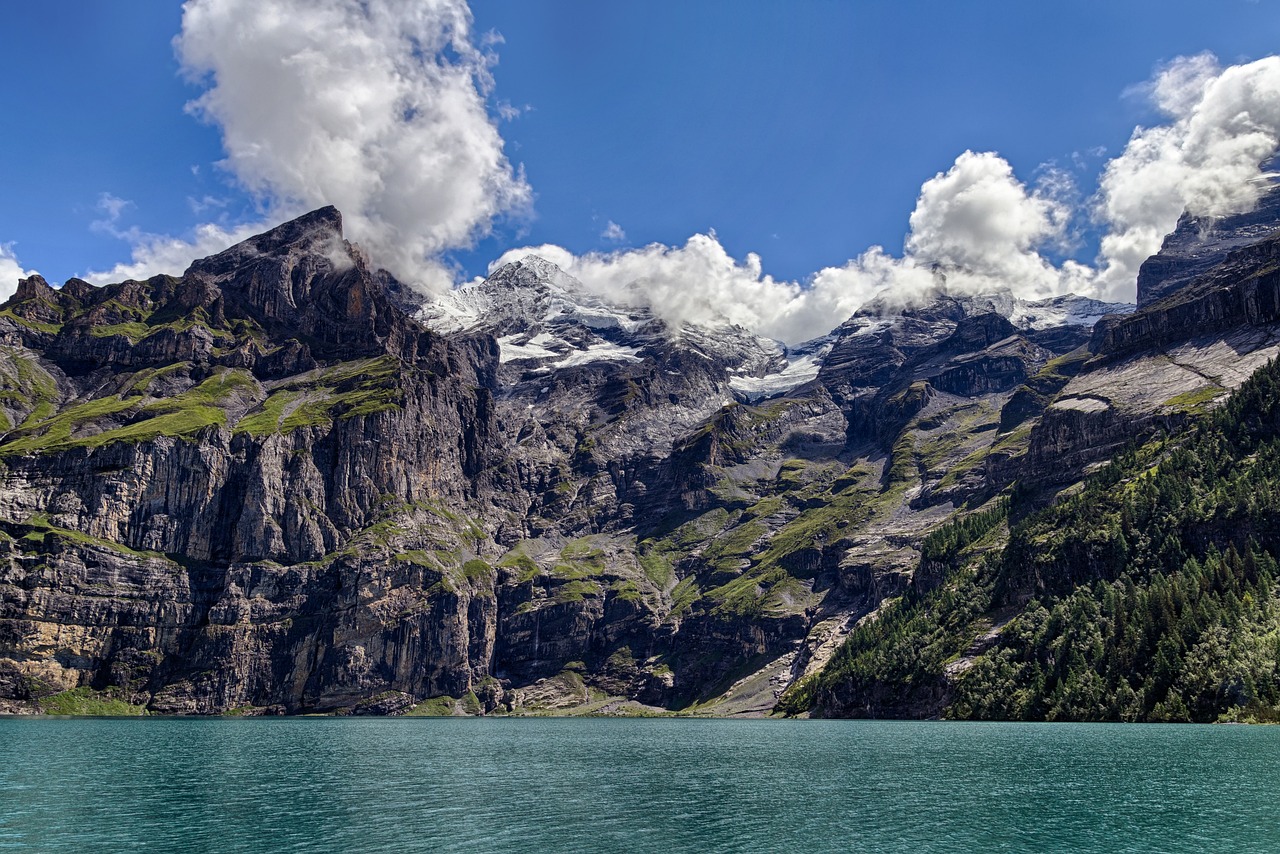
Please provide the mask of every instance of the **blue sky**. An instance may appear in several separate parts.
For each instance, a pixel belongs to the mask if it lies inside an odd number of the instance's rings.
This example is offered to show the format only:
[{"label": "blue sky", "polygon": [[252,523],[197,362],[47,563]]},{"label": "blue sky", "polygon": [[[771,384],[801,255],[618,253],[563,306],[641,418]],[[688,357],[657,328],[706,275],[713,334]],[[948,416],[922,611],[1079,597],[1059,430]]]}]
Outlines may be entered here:
[{"label": "blue sky", "polygon": [[[577,255],[659,243],[675,247],[710,229],[731,259],[758,253],[764,274],[796,283],[857,256],[875,243],[900,256],[922,183],[951,168],[962,151],[998,152],[1020,182],[1034,188],[1048,163],[1074,179],[1079,200],[1094,192],[1104,163],[1122,152],[1135,127],[1165,121],[1139,87],[1173,59],[1211,52],[1224,67],[1265,57],[1280,44],[1280,19],[1274,2],[1082,2],[1073,4],[914,2],[883,3],[649,2],[641,4],[498,0],[475,4],[472,40],[496,56],[487,106],[515,177],[533,195],[493,215],[479,217],[492,232],[474,242],[451,235],[431,243],[458,279],[484,273],[491,261],[514,247],[553,243]],[[0,111],[6,130],[0,137],[0,240],[22,264],[56,280],[126,262],[140,234],[189,238],[200,223],[257,223],[285,209],[271,200],[281,184],[257,182],[216,165],[224,155],[224,125],[183,109],[212,85],[183,78],[172,41],[182,29],[182,9],[177,3],[104,1],[13,5],[0,32]],[[1100,230],[1077,209],[1071,235],[1042,250],[1055,265],[1070,256],[1092,264]]]},{"label": "blue sky", "polygon": [[874,243],[898,251],[921,184],[967,149],[999,151],[1027,179],[1046,160],[1068,165],[1072,156],[1101,146],[1117,154],[1136,125],[1154,119],[1143,99],[1123,96],[1127,88],[1147,80],[1160,62],[1208,50],[1226,61],[1263,56],[1280,47],[1280,19],[1274,3],[1223,2],[1207,17],[1203,2],[1095,2],[1060,4],[1016,2],[778,3],[530,3],[509,1],[475,5],[477,27],[503,32],[495,95],[535,109],[503,128],[514,157],[523,162],[539,200],[530,240],[562,243],[577,251],[591,248],[600,231],[591,215],[621,223],[632,242],[673,242],[711,226],[734,255],[757,251],[774,274],[794,279],[843,261]]}]

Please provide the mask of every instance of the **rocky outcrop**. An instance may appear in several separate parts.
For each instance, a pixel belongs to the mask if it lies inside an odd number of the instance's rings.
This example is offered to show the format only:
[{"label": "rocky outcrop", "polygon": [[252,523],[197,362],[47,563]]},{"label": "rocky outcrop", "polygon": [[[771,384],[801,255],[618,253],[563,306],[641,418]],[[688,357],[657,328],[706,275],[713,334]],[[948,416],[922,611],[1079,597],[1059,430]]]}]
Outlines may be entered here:
[{"label": "rocky outcrop", "polygon": [[194,265],[182,278],[160,277],[97,289],[76,281],[56,292],[38,279],[25,281],[0,318],[11,349],[5,369],[12,396],[0,451],[4,463],[0,519],[6,551],[0,566],[0,658],[14,681],[61,689],[83,684],[131,692],[156,711],[206,713],[244,706],[288,711],[345,707],[392,688],[416,696],[463,692],[488,669],[496,624],[492,583],[466,577],[460,565],[474,553],[454,522],[435,520],[434,541],[451,550],[450,558],[423,559],[424,534],[398,541],[402,525],[424,506],[476,507],[502,449],[492,405],[498,350],[490,338],[446,340],[423,329],[400,310],[356,249],[342,241],[338,212],[326,208]]},{"label": "rocky outcrop", "polygon": [[[1159,252],[1144,262],[1140,268],[1137,283],[1138,308],[1144,308],[1181,290],[1227,259],[1232,252],[1256,243],[1274,234],[1280,221],[1280,189],[1273,185],[1264,192],[1252,210],[1219,218],[1196,217],[1186,214],[1181,217],[1174,231],[1166,237]],[[1273,174],[1277,164],[1274,160],[1263,168]]]},{"label": "rocky outcrop", "polygon": [[1101,357],[1116,357],[1164,346],[1193,338],[1227,332],[1243,326],[1260,326],[1280,321],[1280,236],[1272,235],[1226,254],[1222,262],[1206,270],[1166,298],[1150,304],[1142,311],[1101,324],[1095,330],[1093,348]]},{"label": "rocky outcrop", "polygon": [[[817,379],[849,415],[852,442],[869,440],[890,445],[912,418],[918,415],[936,392],[967,398],[1010,392],[1058,353],[1032,341],[1035,331],[1016,328],[1006,317],[993,310],[991,301],[944,297],[929,306],[886,317],[860,313],[836,331],[836,339]],[[1037,336],[1060,346],[1075,344],[1075,336]]]},{"label": "rocky outcrop", "polygon": [[1088,466],[1110,458],[1119,448],[1160,431],[1174,430],[1188,418],[1242,383],[1252,371],[1280,352],[1280,238],[1274,229],[1280,213],[1280,193],[1270,192],[1255,212],[1217,222],[1214,240],[1192,241],[1185,221],[1148,265],[1167,274],[1163,298],[1153,300],[1149,289],[1145,305],[1133,314],[1106,317],[1095,326],[1090,344],[1091,358],[1080,357],[1071,371],[1029,382],[1007,406],[1002,423],[1008,426],[1042,413],[1032,432],[1020,475],[1025,483],[1056,487],[1076,481]]}]

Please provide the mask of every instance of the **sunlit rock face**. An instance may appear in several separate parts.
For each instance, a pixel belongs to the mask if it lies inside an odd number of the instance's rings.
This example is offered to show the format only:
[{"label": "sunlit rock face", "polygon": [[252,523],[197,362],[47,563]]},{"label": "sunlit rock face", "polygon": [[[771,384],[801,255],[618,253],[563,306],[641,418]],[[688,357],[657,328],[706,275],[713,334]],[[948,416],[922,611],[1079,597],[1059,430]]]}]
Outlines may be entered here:
[{"label": "sunlit rock face", "polygon": [[[182,276],[96,287],[74,279],[59,289],[29,278],[0,310],[0,462],[0,709],[33,712],[50,695],[84,685],[163,712],[188,713],[332,711],[397,715],[430,698],[435,709],[549,711],[612,703],[620,710],[707,704],[725,714],[767,712],[786,687],[826,666],[852,625],[893,597],[940,583],[935,567],[922,566],[920,544],[928,533],[1010,490],[1045,501],[1128,441],[1193,417],[1277,350],[1273,244],[1264,229],[1141,310],[1068,295],[1031,303],[1001,292],[977,296],[945,293],[912,308],[868,305],[821,338],[791,348],[731,325],[671,327],[646,308],[607,302],[543,259],[530,256],[424,306],[343,239],[339,213],[319,210],[194,265]],[[925,715],[929,709],[886,696],[884,708]]]}]

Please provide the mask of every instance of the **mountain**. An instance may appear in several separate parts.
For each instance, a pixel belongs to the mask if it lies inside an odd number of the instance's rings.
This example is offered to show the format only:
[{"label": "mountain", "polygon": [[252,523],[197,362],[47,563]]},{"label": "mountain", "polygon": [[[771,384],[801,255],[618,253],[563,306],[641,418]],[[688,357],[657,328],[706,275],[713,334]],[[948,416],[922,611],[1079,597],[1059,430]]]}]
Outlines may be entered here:
[{"label": "mountain", "polygon": [[1171,269],[1218,251],[1223,232],[1245,221],[1232,248],[1188,275],[1178,288],[1129,314],[1105,318],[1095,326],[1089,349],[1055,380],[1025,387],[1038,396],[1016,487],[998,502],[935,529],[921,542],[921,561],[910,589],[875,621],[860,625],[821,673],[793,686],[781,705],[792,713],[845,716],[1005,719],[1210,721],[1276,719],[1280,696],[1274,640],[1279,613],[1273,584],[1280,548],[1271,519],[1280,471],[1274,466],[1280,321],[1276,242],[1280,221],[1257,212],[1204,229],[1202,251],[1194,251],[1185,233],[1170,239],[1145,269]]},{"label": "mountain", "polygon": [[1186,213],[1181,217],[1174,231],[1166,237],[1159,252],[1144,262],[1140,268],[1137,283],[1137,304],[1142,307],[1175,293],[1227,259],[1236,250],[1250,246],[1274,232],[1280,219],[1280,186],[1276,182],[1279,157],[1263,165],[1266,185],[1255,207],[1249,211],[1221,217],[1197,217]]},{"label": "mountain", "polygon": [[[99,288],[74,280],[55,291],[38,278],[27,279],[0,312],[5,431],[0,443],[6,473],[0,539],[0,694],[19,706],[52,691],[88,686],[110,690],[159,712],[204,713],[258,705],[290,709],[326,707],[368,700],[371,671],[403,666],[405,685],[428,694],[467,686],[466,648],[483,649],[487,599],[470,594],[432,595],[432,584],[448,585],[448,571],[400,545],[400,523],[416,520],[415,547],[434,536],[450,540],[465,563],[466,521],[429,511],[465,502],[488,465],[496,348],[488,341],[446,342],[412,322],[396,307],[358,252],[340,239],[341,216],[328,207],[195,264],[180,278],[163,276]],[[414,657],[439,662],[421,670],[407,664]]]},{"label": "mountain", "polygon": [[[934,715],[953,707],[959,673],[913,671],[909,688],[884,660],[869,682],[844,667],[861,643],[887,655],[904,634],[880,637],[903,619],[927,626],[943,650],[996,631],[967,660],[977,661],[1031,590],[1024,578],[985,600],[956,593],[974,559],[1010,548],[1009,523],[1062,507],[1090,472],[1128,447],[1190,428],[1277,351],[1269,239],[1260,237],[1141,310],[1070,296],[1030,303],[1003,292],[975,296],[939,290],[914,304],[871,303],[823,337],[790,349],[738,327],[670,323],[642,304],[606,300],[545,260],[531,255],[424,305],[343,238],[340,214],[327,207],[194,264],[182,274],[96,287],[75,279],[56,289],[32,276],[0,310],[0,711],[27,712],[103,698],[166,713],[660,712],[763,714],[780,702],[792,713]],[[922,602],[946,604],[943,623],[915,620]]]},{"label": "mountain", "polygon": [[645,307],[609,304],[551,263],[533,254],[519,261],[502,266],[481,283],[463,286],[424,306],[417,315],[430,328],[442,333],[485,331],[498,338],[502,363],[516,362],[522,371],[545,369],[549,371],[601,361],[638,362],[665,349],[679,349],[725,368],[731,377],[748,378],[779,372],[786,364],[782,346],[729,323],[712,328],[688,323],[673,327]]}]

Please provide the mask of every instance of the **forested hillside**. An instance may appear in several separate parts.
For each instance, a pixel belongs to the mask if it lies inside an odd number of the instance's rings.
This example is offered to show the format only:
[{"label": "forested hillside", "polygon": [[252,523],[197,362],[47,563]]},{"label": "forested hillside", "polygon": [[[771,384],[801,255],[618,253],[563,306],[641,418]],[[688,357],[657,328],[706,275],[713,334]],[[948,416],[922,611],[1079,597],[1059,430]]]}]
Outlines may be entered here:
[{"label": "forested hillside", "polygon": [[1017,521],[1023,509],[1016,493],[1007,510],[1016,521],[1007,529],[1005,504],[941,530],[925,542],[924,559],[945,566],[942,586],[926,593],[917,586],[874,619],[858,626],[824,672],[784,697],[785,710],[830,715],[898,716],[910,713],[981,719],[1183,721],[1274,718],[1280,699],[1280,605],[1276,593],[1280,531],[1276,512],[1280,478],[1280,365],[1273,361],[1257,372],[1220,408],[1179,432],[1126,451],[1085,482],[1082,491]]}]

